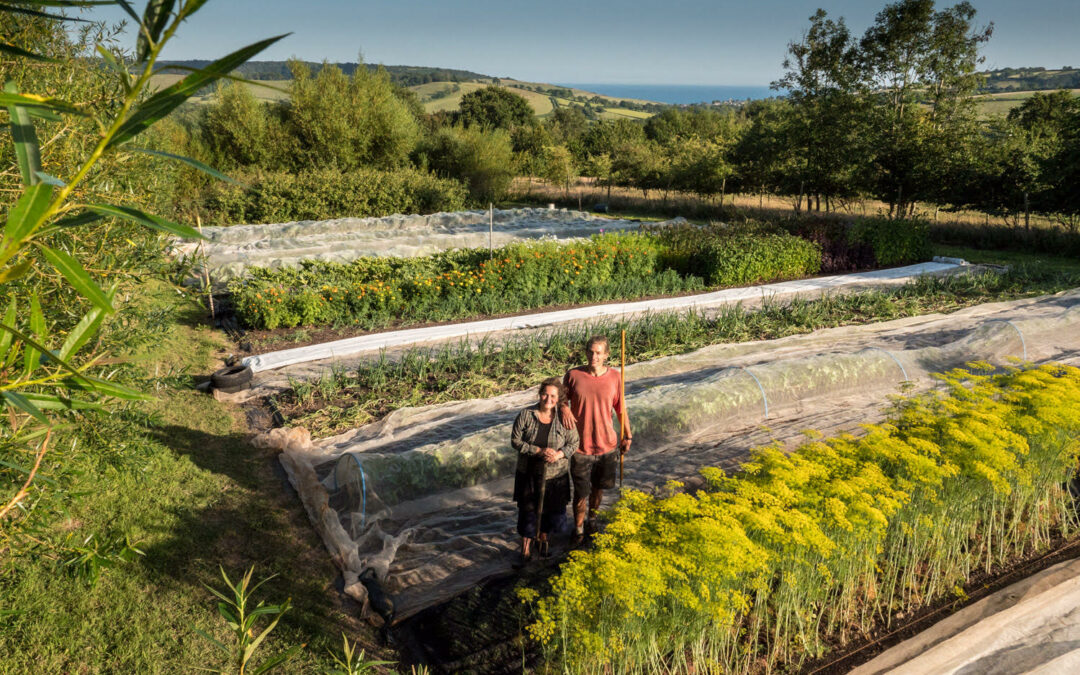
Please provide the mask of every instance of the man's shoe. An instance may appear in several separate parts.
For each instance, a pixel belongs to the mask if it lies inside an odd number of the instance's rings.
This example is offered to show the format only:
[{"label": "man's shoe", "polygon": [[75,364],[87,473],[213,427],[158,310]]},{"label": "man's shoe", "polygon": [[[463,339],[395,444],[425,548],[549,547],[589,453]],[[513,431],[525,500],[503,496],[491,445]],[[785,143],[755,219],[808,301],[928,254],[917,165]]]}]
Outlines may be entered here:
[{"label": "man's shoe", "polygon": [[584,544],[585,540],[585,534],[583,530],[578,530],[572,535],[570,543],[571,548],[580,548]]}]

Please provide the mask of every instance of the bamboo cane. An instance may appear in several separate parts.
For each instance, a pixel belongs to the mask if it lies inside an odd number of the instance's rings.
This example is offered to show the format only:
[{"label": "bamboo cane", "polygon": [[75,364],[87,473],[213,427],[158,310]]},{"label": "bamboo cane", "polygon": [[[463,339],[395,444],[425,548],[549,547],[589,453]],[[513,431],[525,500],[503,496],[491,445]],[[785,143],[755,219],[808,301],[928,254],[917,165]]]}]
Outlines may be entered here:
[{"label": "bamboo cane", "polygon": [[[621,403],[620,418],[620,444],[626,439],[628,427],[625,393],[625,371],[626,331],[622,329],[621,334],[620,365],[620,399]],[[623,485],[623,467],[624,449],[620,447],[619,462],[619,487],[621,492]]]}]

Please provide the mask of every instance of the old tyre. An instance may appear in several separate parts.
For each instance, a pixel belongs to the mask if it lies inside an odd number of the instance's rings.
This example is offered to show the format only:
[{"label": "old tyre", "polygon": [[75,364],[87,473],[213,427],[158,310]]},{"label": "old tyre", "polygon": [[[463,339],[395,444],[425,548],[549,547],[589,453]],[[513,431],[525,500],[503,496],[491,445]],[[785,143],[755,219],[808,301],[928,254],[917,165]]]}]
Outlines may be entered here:
[{"label": "old tyre", "polygon": [[253,374],[252,369],[248,366],[239,364],[220,369],[211,375],[211,383],[213,387],[226,393],[232,393],[247,388],[250,384]]}]

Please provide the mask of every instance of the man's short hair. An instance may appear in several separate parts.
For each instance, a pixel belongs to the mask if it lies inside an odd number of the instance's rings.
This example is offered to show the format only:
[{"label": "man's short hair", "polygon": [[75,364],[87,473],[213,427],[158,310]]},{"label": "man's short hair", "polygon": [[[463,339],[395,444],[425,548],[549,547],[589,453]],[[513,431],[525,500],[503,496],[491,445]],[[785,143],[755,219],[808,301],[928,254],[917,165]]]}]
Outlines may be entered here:
[{"label": "man's short hair", "polygon": [[585,348],[586,353],[590,352],[594,346],[601,344],[605,345],[605,350],[610,354],[610,344],[608,338],[602,335],[592,335],[587,342]]}]

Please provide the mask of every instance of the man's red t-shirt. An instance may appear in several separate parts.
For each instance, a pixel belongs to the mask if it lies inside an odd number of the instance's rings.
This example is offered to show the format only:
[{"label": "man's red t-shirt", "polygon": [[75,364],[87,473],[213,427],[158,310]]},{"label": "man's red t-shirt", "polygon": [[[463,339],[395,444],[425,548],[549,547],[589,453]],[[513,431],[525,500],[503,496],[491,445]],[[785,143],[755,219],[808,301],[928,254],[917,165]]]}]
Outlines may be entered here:
[{"label": "man's red t-shirt", "polygon": [[612,414],[622,415],[622,403],[619,372],[613,368],[608,368],[604,374],[598,377],[591,374],[587,365],[568,370],[564,378],[564,384],[569,402],[570,408],[576,419],[580,442],[579,452],[590,455],[604,454],[615,449],[619,440],[613,425]]}]

